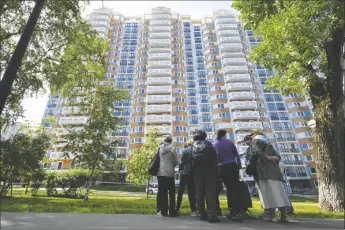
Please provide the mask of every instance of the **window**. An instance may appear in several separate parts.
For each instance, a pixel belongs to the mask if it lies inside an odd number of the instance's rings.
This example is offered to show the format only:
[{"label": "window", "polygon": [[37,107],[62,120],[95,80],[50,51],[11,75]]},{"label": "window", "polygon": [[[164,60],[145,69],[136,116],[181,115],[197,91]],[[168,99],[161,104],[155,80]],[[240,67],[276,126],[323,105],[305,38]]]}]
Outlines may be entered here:
[{"label": "window", "polygon": [[136,128],[132,128],[132,132],[142,132],[143,130],[143,128],[141,127],[134,127]]},{"label": "window", "polygon": [[176,97],[175,100],[175,102],[183,102],[186,100],[184,98],[180,97]]},{"label": "window", "polygon": [[186,117],[182,116],[176,116],[176,121],[185,121],[186,119]]},{"label": "window", "polygon": [[143,122],[144,121],[144,117],[135,117],[134,120],[134,122]]},{"label": "window", "polygon": [[224,104],[217,104],[217,108],[221,109],[225,108]]},{"label": "window", "polygon": [[316,173],[316,169],[314,168],[310,168],[311,173]]},{"label": "window", "polygon": [[176,137],[176,142],[182,143],[186,143],[187,142],[187,138],[185,137]]},{"label": "window", "polygon": [[131,143],[143,143],[143,141],[141,137],[135,137],[137,138],[132,138],[131,141]]},{"label": "window", "polygon": [[144,107],[136,107],[135,110],[135,112],[144,112]]},{"label": "window", "polygon": [[176,132],[186,132],[187,131],[186,127],[182,126],[176,126]]},{"label": "window", "polygon": [[308,162],[313,160],[313,157],[311,156],[305,156],[306,161],[308,161]]}]

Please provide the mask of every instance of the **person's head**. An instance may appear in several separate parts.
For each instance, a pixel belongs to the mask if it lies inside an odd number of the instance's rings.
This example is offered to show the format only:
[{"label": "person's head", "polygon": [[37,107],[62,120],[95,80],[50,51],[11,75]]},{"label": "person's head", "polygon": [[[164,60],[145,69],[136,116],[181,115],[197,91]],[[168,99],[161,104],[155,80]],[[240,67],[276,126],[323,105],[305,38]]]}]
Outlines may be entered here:
[{"label": "person's head", "polygon": [[166,138],[165,136],[164,142],[170,143],[171,145],[172,141],[173,141],[171,136],[167,136]]},{"label": "person's head", "polygon": [[221,140],[222,138],[226,137],[226,135],[227,131],[223,129],[219,129],[221,130],[218,130],[217,135],[217,140]]},{"label": "person's head", "polygon": [[207,137],[207,136],[206,132],[205,132],[201,130],[198,130],[194,132],[193,140],[196,141],[202,141],[206,139]]},{"label": "person's head", "polygon": [[245,135],[243,142],[244,142],[249,146],[250,146],[252,142],[252,138],[251,135],[247,135],[246,137]]},{"label": "person's head", "polygon": [[194,141],[192,140],[194,139],[189,139],[187,142],[187,147],[190,146],[192,146]]},{"label": "person's head", "polygon": [[256,129],[252,130],[251,135],[250,135],[253,140],[255,137],[255,136],[260,135],[266,136],[264,134],[264,133],[259,130]]}]

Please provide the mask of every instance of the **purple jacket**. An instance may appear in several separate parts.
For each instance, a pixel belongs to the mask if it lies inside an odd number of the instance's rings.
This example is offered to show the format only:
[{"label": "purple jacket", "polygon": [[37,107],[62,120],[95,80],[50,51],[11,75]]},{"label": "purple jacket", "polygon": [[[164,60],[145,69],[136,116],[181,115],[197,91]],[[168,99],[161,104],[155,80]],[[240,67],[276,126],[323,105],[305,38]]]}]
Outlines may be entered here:
[{"label": "purple jacket", "polygon": [[216,151],[218,159],[218,165],[223,165],[232,163],[236,162],[236,164],[239,160],[239,155],[236,146],[228,139],[224,137],[220,140],[216,140],[213,144],[214,147]]}]

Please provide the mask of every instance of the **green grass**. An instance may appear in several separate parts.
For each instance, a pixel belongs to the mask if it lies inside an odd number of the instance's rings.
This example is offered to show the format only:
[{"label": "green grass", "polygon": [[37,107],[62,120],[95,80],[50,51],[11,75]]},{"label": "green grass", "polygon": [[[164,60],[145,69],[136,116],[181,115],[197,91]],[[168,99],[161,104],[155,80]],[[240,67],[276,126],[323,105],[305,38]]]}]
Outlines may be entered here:
[{"label": "green grass", "polygon": [[[86,202],[82,199],[74,199],[47,197],[44,191],[39,191],[38,196],[34,196],[24,195],[24,191],[15,191],[14,189],[12,198],[6,198],[1,200],[1,212],[22,212],[65,213],[86,213],[109,214],[155,214],[156,210],[156,201],[154,195],[146,199],[146,194],[131,194],[123,193],[119,194],[108,192],[92,191],[89,201]],[[295,211],[294,217],[303,218],[301,217],[312,218],[329,218],[344,219],[344,213],[336,213],[323,211],[318,208],[315,200],[296,197],[291,197]],[[253,197],[253,207],[251,210],[254,215],[259,215],[262,211],[260,204],[257,198]],[[181,210],[181,214],[188,214],[190,211],[188,206],[188,202],[185,197]],[[222,195],[220,199],[222,209],[226,211],[226,198]]]},{"label": "green grass", "polygon": [[118,191],[135,192],[145,192],[145,186],[139,186],[141,187],[134,186],[116,185],[98,185],[93,187],[94,190],[107,191]]}]

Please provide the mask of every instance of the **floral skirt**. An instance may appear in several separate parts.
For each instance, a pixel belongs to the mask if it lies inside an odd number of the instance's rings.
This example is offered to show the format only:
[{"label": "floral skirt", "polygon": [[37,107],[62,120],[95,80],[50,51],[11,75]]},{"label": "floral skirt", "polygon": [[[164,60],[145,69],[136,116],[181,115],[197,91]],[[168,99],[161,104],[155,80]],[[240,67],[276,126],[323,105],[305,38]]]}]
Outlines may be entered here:
[{"label": "floral skirt", "polygon": [[261,204],[264,209],[287,207],[291,206],[289,199],[285,190],[282,182],[277,180],[260,180],[257,184],[258,191]]}]

